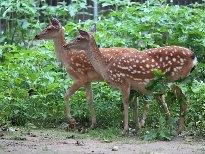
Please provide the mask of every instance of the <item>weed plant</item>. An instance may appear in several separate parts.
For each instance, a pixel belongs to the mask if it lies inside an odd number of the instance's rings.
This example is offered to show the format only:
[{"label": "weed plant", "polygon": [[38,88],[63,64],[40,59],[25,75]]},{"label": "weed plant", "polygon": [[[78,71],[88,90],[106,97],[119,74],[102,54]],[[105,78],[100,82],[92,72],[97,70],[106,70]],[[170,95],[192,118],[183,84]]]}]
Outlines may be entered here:
[{"label": "weed plant", "polygon": [[[65,109],[64,94],[71,85],[72,81],[67,75],[65,70],[57,60],[54,51],[53,42],[47,41],[35,42],[33,39],[36,33],[45,26],[51,16],[55,16],[61,21],[65,28],[65,35],[68,41],[77,34],[77,26],[86,29],[95,21],[97,25],[97,31],[95,37],[100,47],[111,47],[115,46],[132,47],[142,50],[167,45],[177,45],[189,48],[196,54],[199,62],[195,70],[188,79],[182,82],[174,83],[182,88],[188,99],[188,110],[186,116],[186,131],[193,131],[195,134],[205,136],[205,76],[204,72],[205,66],[205,21],[204,4],[195,4],[187,6],[175,6],[171,4],[166,4],[159,1],[147,1],[142,4],[134,2],[124,1],[120,4],[118,1],[100,0],[102,7],[111,6],[111,10],[104,12],[102,10],[96,21],[91,20],[81,21],[75,21],[76,13],[82,13],[89,7],[85,1],[74,1],[69,7],[64,3],[60,3],[56,6],[51,7],[42,1],[42,5],[32,0],[18,0],[20,1],[9,0],[0,3],[1,18],[5,21],[6,28],[0,35],[0,126],[5,124],[23,126],[31,124],[41,127],[55,127],[62,123],[67,121],[65,114]],[[94,104],[96,112],[98,125],[99,129],[107,129],[114,128],[121,129],[123,116],[121,104],[121,97],[119,92],[113,89],[105,82],[96,83],[92,84],[94,92]],[[164,92],[167,103],[173,118],[166,122],[162,109],[154,99],[150,99],[150,108],[145,127],[137,133],[147,140],[158,139],[171,139],[179,114],[179,106],[169,88]],[[86,100],[84,87],[82,88],[71,97],[71,113],[77,121],[84,125],[89,126],[89,120],[90,114],[88,104]],[[130,110],[130,122],[133,128],[133,123],[132,104]],[[140,98],[140,112],[142,112],[143,104],[143,98]],[[39,18],[43,14],[45,19]]]}]

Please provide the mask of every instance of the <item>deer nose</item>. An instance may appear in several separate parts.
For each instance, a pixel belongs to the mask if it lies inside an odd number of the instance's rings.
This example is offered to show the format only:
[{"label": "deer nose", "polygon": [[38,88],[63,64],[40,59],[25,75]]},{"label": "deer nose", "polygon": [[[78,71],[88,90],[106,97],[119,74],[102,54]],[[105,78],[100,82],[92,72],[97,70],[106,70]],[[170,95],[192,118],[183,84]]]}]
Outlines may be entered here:
[{"label": "deer nose", "polygon": [[36,39],[38,39],[36,40],[40,39],[39,35],[37,35],[33,38]]}]

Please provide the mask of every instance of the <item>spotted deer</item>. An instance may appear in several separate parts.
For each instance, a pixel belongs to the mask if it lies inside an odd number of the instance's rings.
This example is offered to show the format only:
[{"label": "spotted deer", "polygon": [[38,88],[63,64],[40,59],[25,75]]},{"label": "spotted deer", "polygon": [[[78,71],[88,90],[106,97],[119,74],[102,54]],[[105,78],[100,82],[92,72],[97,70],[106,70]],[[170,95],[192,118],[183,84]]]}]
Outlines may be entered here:
[{"label": "spotted deer", "polygon": [[[85,87],[87,100],[89,102],[89,106],[91,113],[91,122],[92,120],[91,128],[94,128],[96,125],[96,116],[95,111],[93,105],[93,95],[91,86],[91,82],[100,81],[104,81],[101,75],[95,71],[93,67],[89,61],[87,60],[87,56],[85,52],[86,51],[81,50],[77,51],[79,52],[71,51],[68,52],[64,50],[63,46],[65,43],[64,30],[62,26],[59,21],[55,18],[51,18],[51,21],[49,25],[35,36],[35,39],[39,39],[37,40],[44,39],[52,39],[54,42],[55,49],[58,60],[63,64],[66,69],[67,73],[72,79],[74,81],[70,88],[67,91],[65,95],[66,105],[66,115],[70,124],[70,127],[74,127],[76,123],[75,119],[72,116],[70,112],[70,99],[73,94],[81,87]],[[102,56],[107,60],[107,62],[111,61],[120,54],[125,53],[131,52],[135,52],[137,51],[136,49],[120,48],[103,48],[99,50],[102,52]],[[92,32],[92,28],[90,32],[91,34]]]},{"label": "spotted deer", "polygon": [[[134,52],[121,54],[108,62],[107,58],[103,56],[98,47],[94,38],[93,34],[87,32],[83,30],[78,29],[80,35],[64,46],[65,49],[70,51],[75,50],[85,50],[88,58],[96,71],[103,77],[105,81],[109,83],[113,88],[117,88],[121,91],[123,103],[124,111],[124,133],[128,131],[128,113],[129,103],[128,101],[130,93],[130,90],[135,90],[145,95],[152,94],[152,91],[148,90],[147,86],[150,81],[155,79],[155,75],[153,74],[153,70],[156,69],[160,70],[165,73],[166,77],[166,82],[173,82],[177,80],[182,79],[188,76],[195,66],[197,62],[197,59],[193,52],[189,49],[177,46],[169,46],[150,49],[144,52]],[[187,106],[183,104],[179,109],[184,110],[180,112],[185,112]],[[183,126],[179,126],[177,134],[183,129]],[[180,90],[176,88],[176,92],[180,92]],[[183,119],[180,121],[184,121]]]}]

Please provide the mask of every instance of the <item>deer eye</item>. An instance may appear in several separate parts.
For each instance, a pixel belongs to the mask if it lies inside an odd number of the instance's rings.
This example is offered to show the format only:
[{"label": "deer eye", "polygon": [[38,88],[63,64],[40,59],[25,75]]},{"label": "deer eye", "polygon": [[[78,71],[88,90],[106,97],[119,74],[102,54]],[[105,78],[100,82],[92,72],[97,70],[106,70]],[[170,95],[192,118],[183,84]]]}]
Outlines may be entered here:
[{"label": "deer eye", "polygon": [[77,41],[80,41],[82,39],[79,37],[78,36]]},{"label": "deer eye", "polygon": [[52,30],[50,29],[52,28],[47,28],[48,31]]}]

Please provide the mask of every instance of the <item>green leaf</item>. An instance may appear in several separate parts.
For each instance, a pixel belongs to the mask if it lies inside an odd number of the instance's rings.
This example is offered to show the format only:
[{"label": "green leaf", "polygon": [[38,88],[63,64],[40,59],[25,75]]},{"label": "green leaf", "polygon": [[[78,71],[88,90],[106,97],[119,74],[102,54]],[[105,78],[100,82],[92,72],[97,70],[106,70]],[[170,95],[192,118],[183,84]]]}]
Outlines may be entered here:
[{"label": "green leaf", "polygon": [[169,132],[167,131],[165,131],[161,130],[160,133],[160,138],[167,140],[171,141],[169,140],[171,140],[171,136]]},{"label": "green leaf", "polygon": [[149,133],[144,136],[144,140],[149,141],[157,139],[158,135],[158,132],[156,131],[150,131]]},{"label": "green leaf", "polygon": [[50,91],[53,89],[55,89],[59,87],[59,84],[57,83],[53,83],[47,86],[47,90]]},{"label": "green leaf", "polygon": [[19,110],[15,110],[14,113],[16,116],[19,112]]},{"label": "green leaf", "polygon": [[22,28],[25,29],[27,29],[29,27],[30,23],[25,19],[24,19],[22,24]]},{"label": "green leaf", "polygon": [[12,6],[11,6],[7,8],[4,12],[2,16],[4,19],[6,17],[7,13],[11,11],[12,10]]}]

